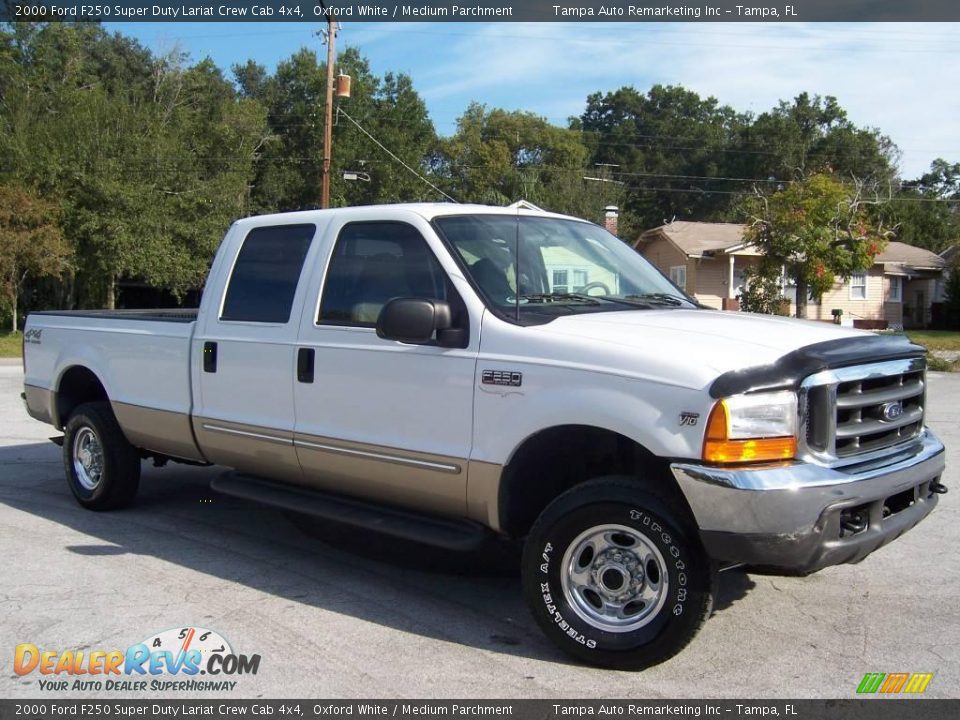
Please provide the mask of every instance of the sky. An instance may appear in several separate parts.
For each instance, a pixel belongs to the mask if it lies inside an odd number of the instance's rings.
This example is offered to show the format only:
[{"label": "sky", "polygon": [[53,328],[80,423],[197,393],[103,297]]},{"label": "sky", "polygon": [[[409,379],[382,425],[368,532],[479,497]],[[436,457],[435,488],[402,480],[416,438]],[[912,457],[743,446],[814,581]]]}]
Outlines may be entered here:
[{"label": "sky", "polygon": [[[740,110],[758,114],[802,92],[836,96],[855,124],[875,128],[892,138],[901,150],[900,169],[903,178],[919,177],[937,157],[960,163],[960,24],[952,23],[454,23],[343,23],[336,48],[358,47],[377,75],[388,71],[408,73],[426,103],[438,134],[454,133],[457,119],[471,101],[505,109],[531,111],[559,125],[584,111],[587,95],[631,85],[643,92],[654,84],[678,84]],[[197,60],[209,57],[224,69],[252,58],[270,69],[304,45],[325,54],[317,23],[104,23],[105,28],[138,38],[146,46],[160,54],[179,47]]]}]

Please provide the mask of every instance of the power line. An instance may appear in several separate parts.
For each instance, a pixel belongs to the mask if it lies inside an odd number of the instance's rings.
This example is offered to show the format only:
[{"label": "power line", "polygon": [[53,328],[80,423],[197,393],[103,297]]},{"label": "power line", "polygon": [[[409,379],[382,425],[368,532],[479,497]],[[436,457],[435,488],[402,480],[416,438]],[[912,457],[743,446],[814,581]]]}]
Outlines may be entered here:
[{"label": "power line", "polygon": [[[688,48],[692,46],[708,48],[772,50],[793,52],[804,49],[814,49],[818,52],[848,53],[853,52],[882,52],[886,54],[939,54],[960,52],[952,37],[947,34],[939,37],[916,34],[918,45],[924,43],[924,47],[913,49],[903,47],[904,36],[897,34],[886,37],[875,34],[861,35],[859,39],[877,40],[878,46],[870,46],[859,43],[844,45],[822,45],[817,38],[798,38],[780,35],[773,38],[784,43],[777,45],[765,45],[741,42],[737,43],[698,42],[686,36],[676,41],[643,38],[643,44]],[[574,45],[597,45],[596,41],[566,36],[529,34],[511,34],[497,33],[496,39],[550,42],[561,42]],[[480,33],[443,32],[397,28],[377,28],[376,32],[429,36],[481,38]],[[302,31],[274,31],[270,32],[191,35],[178,36],[177,39],[210,39],[270,35],[297,34]],[[636,48],[637,39],[618,39],[605,36],[603,42],[604,47],[615,46]],[[927,41],[931,38],[942,41],[945,45],[930,45]],[[843,34],[843,40],[857,40],[857,35]],[[736,33],[714,33],[723,38]],[[894,47],[889,46],[891,41],[898,42]],[[832,43],[837,42],[831,38],[824,38]]]},{"label": "power line", "polygon": [[457,203],[458,201],[443,191],[415,170],[373,136],[348,114],[338,106],[337,110],[338,116],[341,114],[345,117],[359,129],[365,135],[385,152],[405,168],[438,193],[452,202]]},{"label": "power line", "polygon": [[[629,142],[624,139],[605,137],[618,132],[611,133],[607,131],[578,128],[568,128],[552,124],[549,118],[544,118],[551,127],[557,129],[587,136],[598,136],[604,139],[588,140],[590,144],[622,147],[676,149],[691,149],[716,152],[770,155],[777,155],[781,153],[778,149],[764,150],[751,150],[748,146],[776,148],[775,142],[764,138],[740,138],[733,132],[729,132],[724,136],[701,138],[679,135],[672,135],[631,132],[624,133],[618,136],[626,139],[635,138],[652,141],[661,140],[674,140],[694,145],[663,145],[650,142]],[[300,122],[268,121],[268,127],[275,130],[294,128],[320,128],[316,122]],[[824,152],[847,148],[857,150],[860,155],[873,154],[869,148],[861,149],[857,142],[834,142],[830,147],[819,152]],[[745,147],[722,148],[695,144],[702,140],[717,142],[728,142]],[[515,139],[515,133],[506,132],[490,133],[481,133],[486,137],[493,137]],[[410,127],[420,125],[416,122],[391,120],[391,125],[395,127]],[[901,147],[897,144],[897,149],[903,151],[928,151],[933,148]],[[457,125],[458,121],[440,122],[429,120],[430,124]],[[937,152],[943,153],[956,152],[960,149],[936,148]],[[872,134],[869,129],[853,127],[852,131]],[[750,130],[750,125],[743,128]]]},{"label": "power line", "polygon": [[[625,177],[638,177],[654,180],[688,179],[704,182],[714,181],[791,184],[795,180],[780,180],[765,178],[737,178],[624,172],[614,174]],[[707,195],[749,195],[750,189],[726,190],[698,187],[668,187],[632,184],[624,186],[626,190],[634,192],[656,192]],[[145,162],[152,170],[126,170],[119,176],[123,178],[147,178],[153,180],[157,179],[155,168],[171,169],[180,169],[179,165]],[[940,203],[949,205],[960,204],[960,198],[930,198],[893,195],[889,201],[895,203]],[[540,166],[527,168],[534,171],[547,170],[554,172],[582,176],[589,168],[574,168],[555,166]],[[381,145],[389,155],[437,192],[454,202],[458,202],[409,166]],[[307,165],[316,163],[316,158],[280,158],[272,159],[279,164]],[[223,158],[237,161],[235,165],[224,165],[229,168],[255,169],[256,161],[248,164],[241,159]],[[458,166],[458,170],[472,170],[485,169],[496,166],[490,165],[472,165],[470,166]],[[15,168],[0,168],[0,172],[7,172]],[[199,182],[207,182],[211,179],[199,178]],[[522,172],[524,168],[514,168]]]}]

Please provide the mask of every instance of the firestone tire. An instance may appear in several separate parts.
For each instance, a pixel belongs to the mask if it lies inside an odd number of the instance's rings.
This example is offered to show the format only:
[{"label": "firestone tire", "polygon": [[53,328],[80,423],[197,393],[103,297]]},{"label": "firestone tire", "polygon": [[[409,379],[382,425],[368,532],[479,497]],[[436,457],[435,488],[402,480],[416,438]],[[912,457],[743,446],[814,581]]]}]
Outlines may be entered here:
[{"label": "firestone tire", "polygon": [[712,609],[714,572],[692,529],[680,519],[686,514],[633,478],[603,477],[575,487],[555,499],[541,514],[527,538],[522,563],[522,581],[525,598],[540,628],[560,649],[587,664],[636,671],[664,661],[682,650],[694,637]]},{"label": "firestone tire", "polygon": [[141,467],[139,454],[123,434],[108,402],[95,402],[79,405],[71,415],[66,425],[63,446],[63,461],[68,484],[78,503],[89,510],[102,511],[122,508],[132,503],[138,491]]}]

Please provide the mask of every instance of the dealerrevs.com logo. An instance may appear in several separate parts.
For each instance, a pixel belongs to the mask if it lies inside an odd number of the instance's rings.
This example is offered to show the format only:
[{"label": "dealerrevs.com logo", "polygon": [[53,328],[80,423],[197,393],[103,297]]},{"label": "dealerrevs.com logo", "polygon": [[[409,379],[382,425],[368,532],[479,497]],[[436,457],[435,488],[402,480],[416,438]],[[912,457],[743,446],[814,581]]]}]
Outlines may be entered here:
[{"label": "dealerrevs.com logo", "polygon": [[248,655],[236,653],[228,642],[217,632],[199,627],[167,629],[125,649],[67,650],[43,649],[32,643],[17,644],[14,655],[14,672],[20,676],[39,675],[39,689],[45,691],[115,691],[119,692],[144,691],[233,691],[239,682],[232,677],[257,674],[261,659],[259,654]]},{"label": "dealerrevs.com logo", "polygon": [[860,694],[872,694],[876,693],[888,695],[893,694],[923,694],[933,677],[933,673],[866,673],[855,691]]}]

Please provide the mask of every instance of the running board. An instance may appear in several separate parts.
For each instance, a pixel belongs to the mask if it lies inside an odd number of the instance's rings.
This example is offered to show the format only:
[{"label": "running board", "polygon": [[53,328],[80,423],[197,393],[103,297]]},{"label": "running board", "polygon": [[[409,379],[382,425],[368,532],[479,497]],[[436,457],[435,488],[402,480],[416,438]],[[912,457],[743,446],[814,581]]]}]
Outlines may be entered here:
[{"label": "running board", "polygon": [[335,522],[362,528],[400,538],[454,551],[470,551],[478,549],[493,533],[479,524],[468,520],[449,520],[327,493],[286,485],[234,471],[228,471],[211,481],[211,488],[220,493]]}]

